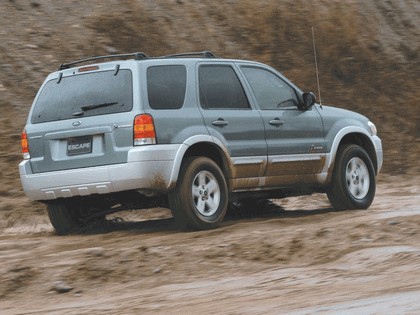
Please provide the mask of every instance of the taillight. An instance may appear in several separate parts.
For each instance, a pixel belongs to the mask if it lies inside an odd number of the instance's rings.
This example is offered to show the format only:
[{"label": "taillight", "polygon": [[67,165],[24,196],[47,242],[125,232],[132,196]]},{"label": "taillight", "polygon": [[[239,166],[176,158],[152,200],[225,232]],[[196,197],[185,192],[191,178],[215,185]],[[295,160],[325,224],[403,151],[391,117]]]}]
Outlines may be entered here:
[{"label": "taillight", "polygon": [[150,144],[156,144],[156,136],[153,119],[152,115],[146,114],[142,114],[135,117],[134,122],[134,136],[133,134],[134,141],[134,145],[136,146]]},{"label": "taillight", "polygon": [[22,131],[21,138],[21,143],[23,158],[26,159],[30,159],[29,147],[28,143],[26,130],[25,129]]}]

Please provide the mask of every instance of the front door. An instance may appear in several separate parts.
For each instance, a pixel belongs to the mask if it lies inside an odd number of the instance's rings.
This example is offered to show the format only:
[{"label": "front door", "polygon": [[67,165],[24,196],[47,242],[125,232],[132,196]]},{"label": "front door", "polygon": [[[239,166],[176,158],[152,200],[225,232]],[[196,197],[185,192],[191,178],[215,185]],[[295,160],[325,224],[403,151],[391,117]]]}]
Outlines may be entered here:
[{"label": "front door", "polygon": [[325,160],[325,143],[323,135],[323,126],[321,117],[315,106],[305,111],[298,109],[298,101],[295,89],[278,75],[268,69],[251,66],[242,66],[241,68],[253,91],[263,119],[267,144],[268,160],[265,176],[272,178],[268,182],[275,186],[282,184],[292,184],[304,180],[309,182],[316,177],[312,176],[320,172]]}]

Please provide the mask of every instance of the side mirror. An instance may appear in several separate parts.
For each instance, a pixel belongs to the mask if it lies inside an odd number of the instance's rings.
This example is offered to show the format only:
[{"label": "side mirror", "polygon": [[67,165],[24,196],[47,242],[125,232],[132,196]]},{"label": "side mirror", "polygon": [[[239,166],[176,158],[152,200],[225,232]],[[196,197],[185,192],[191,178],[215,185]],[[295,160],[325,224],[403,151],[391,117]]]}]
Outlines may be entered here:
[{"label": "side mirror", "polygon": [[302,95],[303,99],[303,101],[301,104],[301,109],[303,110],[307,110],[313,106],[315,104],[316,100],[315,94],[312,92],[307,92]]}]

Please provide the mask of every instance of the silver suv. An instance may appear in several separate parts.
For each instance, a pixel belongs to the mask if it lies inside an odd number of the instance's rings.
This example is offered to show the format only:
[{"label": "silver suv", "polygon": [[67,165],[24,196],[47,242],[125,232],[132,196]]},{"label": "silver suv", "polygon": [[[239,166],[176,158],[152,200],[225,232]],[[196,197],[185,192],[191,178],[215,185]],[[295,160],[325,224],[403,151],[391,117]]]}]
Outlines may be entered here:
[{"label": "silver suv", "polygon": [[[217,227],[223,219],[230,203],[324,192],[335,209],[365,209],[371,205],[375,194],[375,177],[382,167],[383,158],[381,141],[378,137],[375,125],[362,115],[346,110],[315,104],[314,93],[305,93],[272,67],[256,62],[216,58],[213,53],[205,51],[153,58],[141,53],[95,57],[61,65],[59,69],[48,76],[35,97],[22,137],[23,161],[19,164],[22,186],[28,198],[45,202],[52,225],[59,235],[76,231],[94,218],[104,218],[107,214],[122,210],[169,206],[177,222],[185,228],[206,229]],[[103,62],[107,57],[113,61]]]}]

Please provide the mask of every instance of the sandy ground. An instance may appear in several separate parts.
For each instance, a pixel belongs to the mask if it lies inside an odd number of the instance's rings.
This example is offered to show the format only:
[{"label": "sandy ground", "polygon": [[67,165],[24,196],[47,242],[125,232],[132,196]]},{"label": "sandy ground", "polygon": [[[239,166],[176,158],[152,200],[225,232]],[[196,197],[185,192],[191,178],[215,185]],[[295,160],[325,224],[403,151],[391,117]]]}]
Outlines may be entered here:
[{"label": "sandy ground", "polygon": [[[94,1],[2,0],[0,15],[0,314],[330,314],[420,314],[420,174],[407,174],[419,168],[420,113],[418,103],[419,1],[314,1],[309,8],[305,1],[194,1],[115,1]],[[61,237],[55,235],[43,208],[25,199],[20,187],[17,165],[21,159],[20,136],[30,104],[45,76],[61,63],[90,56],[141,51],[154,55],[210,49],[221,56],[257,60],[273,65],[302,87],[316,91],[310,25],[315,26],[324,101],[364,113],[377,124],[386,154],[384,172],[408,172],[403,176],[380,176],[376,199],[370,210],[337,212],[331,209],[324,195],[318,195],[275,201],[277,206],[242,213],[232,212],[218,230],[185,233],[176,229],[166,209],[124,213],[109,218],[110,222],[102,227],[95,227],[83,234]]]},{"label": "sandy ground", "polygon": [[60,237],[55,235],[44,211],[24,198],[2,199],[3,207],[0,229],[0,314],[281,314],[331,314],[344,313],[373,314],[420,314],[420,176],[392,176],[381,175],[379,179],[377,195],[373,205],[366,211],[332,211],[324,194],[273,201],[277,205],[243,213],[232,212],[219,229],[199,232],[177,231],[166,209],[162,209],[116,214],[106,226],[93,228],[83,234]]}]

